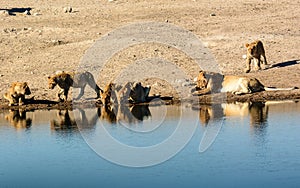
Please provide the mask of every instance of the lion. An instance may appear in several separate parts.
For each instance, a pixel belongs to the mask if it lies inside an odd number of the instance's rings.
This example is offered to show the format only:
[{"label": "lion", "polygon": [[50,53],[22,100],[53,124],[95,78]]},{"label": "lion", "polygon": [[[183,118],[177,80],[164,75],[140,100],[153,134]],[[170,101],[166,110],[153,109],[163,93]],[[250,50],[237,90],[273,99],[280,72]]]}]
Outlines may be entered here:
[{"label": "lion", "polygon": [[101,100],[102,104],[107,105],[111,105],[117,102],[117,98],[115,88],[115,84],[111,82],[110,83],[106,85],[103,91],[102,93],[101,91]]},{"label": "lion", "polygon": [[247,47],[247,51],[246,66],[245,73],[249,73],[251,68],[250,69],[251,61],[254,60],[255,71],[256,70],[260,70],[261,68],[261,55],[263,58],[263,64],[266,65],[267,65],[267,61],[266,59],[265,52],[263,44],[260,40],[253,41],[255,42],[245,44],[246,49]]},{"label": "lion", "polygon": [[[63,71],[52,76],[48,76],[48,85],[49,89],[54,89],[57,84],[60,88],[61,88],[58,93],[57,95],[60,102],[65,101],[67,101],[68,94],[70,87],[79,88],[81,89],[79,95],[74,99],[76,100],[80,99],[84,94],[84,90],[87,84],[88,85],[94,89],[97,94],[97,98],[100,98],[100,93],[104,92],[103,91],[96,83],[93,76],[90,72],[70,72],[68,73]],[[61,98],[61,95],[63,95],[63,98]]]},{"label": "lion", "polygon": [[288,88],[287,88],[265,87],[259,80],[255,78],[251,78],[240,76],[223,75],[219,73],[207,73],[203,71],[200,71],[198,76],[197,79],[197,84],[196,88],[197,94],[204,94],[222,92],[230,92],[233,94],[237,95],[248,94],[256,92],[265,91],[273,91],[288,90],[292,90],[297,89],[296,87]]},{"label": "lion", "polygon": [[[147,85],[148,86],[142,86],[141,82],[129,82],[130,88],[129,97],[128,99],[130,103],[141,103],[146,102],[148,101],[148,97],[150,92],[151,86]],[[127,97],[127,95],[122,95],[125,97]]]},{"label": "lion", "polygon": [[117,86],[113,83],[109,83],[101,94],[101,98],[102,102],[104,105],[108,105],[114,103],[118,103],[120,104],[128,102],[131,103],[140,103],[147,102],[151,86],[147,86],[145,87],[139,82],[127,82],[123,87],[121,86]]},{"label": "lion", "polygon": [[9,102],[9,106],[16,105],[14,104],[18,103],[20,107],[22,105],[25,103],[25,95],[30,95],[31,93],[30,89],[27,82],[15,82],[13,83],[12,83],[10,88],[9,88],[8,92],[4,94],[4,98],[8,100]]}]

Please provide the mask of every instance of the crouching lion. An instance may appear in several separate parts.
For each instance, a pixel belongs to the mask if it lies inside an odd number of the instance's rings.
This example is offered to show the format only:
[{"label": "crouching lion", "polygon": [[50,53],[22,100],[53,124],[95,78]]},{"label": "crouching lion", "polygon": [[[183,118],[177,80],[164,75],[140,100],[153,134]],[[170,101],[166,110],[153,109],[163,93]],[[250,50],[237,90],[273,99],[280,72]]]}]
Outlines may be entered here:
[{"label": "crouching lion", "polygon": [[265,91],[273,91],[288,90],[292,90],[297,89],[296,87],[288,88],[287,88],[265,87],[259,80],[255,78],[251,78],[240,76],[234,76],[224,75],[217,73],[207,73],[203,71],[200,71],[198,76],[197,79],[197,84],[196,89],[197,91],[201,91],[201,94],[205,94],[213,92],[213,93],[220,92],[230,92],[237,95],[247,94],[256,92]]},{"label": "crouching lion", "polygon": [[10,106],[14,105],[18,103],[19,105],[23,105],[25,101],[25,95],[30,95],[31,93],[30,89],[27,83],[28,82],[16,82],[12,83],[10,88],[9,88],[8,92],[4,94],[4,98],[8,100],[9,102],[9,106]]},{"label": "crouching lion", "polygon": [[149,86],[144,87],[140,82],[127,82],[123,87],[121,86],[117,86],[113,83],[109,83],[101,94],[101,99],[103,104],[108,105],[114,103],[119,103],[119,104],[128,102],[133,103],[138,103],[147,102],[149,94],[151,87]]}]

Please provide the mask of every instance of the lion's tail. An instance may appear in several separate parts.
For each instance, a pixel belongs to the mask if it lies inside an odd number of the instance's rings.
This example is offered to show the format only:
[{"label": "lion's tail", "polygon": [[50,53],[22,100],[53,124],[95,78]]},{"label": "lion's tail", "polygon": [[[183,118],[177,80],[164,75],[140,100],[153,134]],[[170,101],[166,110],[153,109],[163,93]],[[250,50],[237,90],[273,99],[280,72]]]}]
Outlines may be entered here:
[{"label": "lion's tail", "polygon": [[283,88],[269,87],[264,87],[264,90],[267,91],[288,91],[296,89],[299,89],[296,87],[287,88]]}]

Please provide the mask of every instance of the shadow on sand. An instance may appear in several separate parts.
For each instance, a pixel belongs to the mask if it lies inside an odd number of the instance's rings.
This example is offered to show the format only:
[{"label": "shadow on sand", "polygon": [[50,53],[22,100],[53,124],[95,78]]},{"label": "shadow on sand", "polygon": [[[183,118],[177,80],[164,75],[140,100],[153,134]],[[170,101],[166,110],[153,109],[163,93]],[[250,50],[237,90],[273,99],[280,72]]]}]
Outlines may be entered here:
[{"label": "shadow on sand", "polygon": [[300,60],[292,60],[290,61],[283,62],[275,64],[274,64],[268,69],[274,68],[278,68],[290,66],[295,65],[300,63]]},{"label": "shadow on sand", "polygon": [[8,11],[9,15],[11,15],[15,16],[17,12],[18,13],[25,13],[27,10],[28,12],[32,10],[33,9],[29,7],[27,8],[17,8],[5,9],[1,9],[0,7],[0,11],[4,11],[2,10],[7,11]]}]

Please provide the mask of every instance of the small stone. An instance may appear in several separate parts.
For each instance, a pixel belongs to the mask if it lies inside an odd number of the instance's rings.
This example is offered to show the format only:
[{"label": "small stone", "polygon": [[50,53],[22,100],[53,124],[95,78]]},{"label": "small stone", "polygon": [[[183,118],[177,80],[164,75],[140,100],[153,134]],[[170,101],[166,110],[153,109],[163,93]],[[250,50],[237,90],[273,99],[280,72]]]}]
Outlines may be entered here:
[{"label": "small stone", "polygon": [[215,13],[211,13],[210,16],[212,16],[212,17],[217,15]]},{"label": "small stone", "polygon": [[27,10],[22,14],[27,15],[31,15],[30,11],[28,10]]},{"label": "small stone", "polygon": [[72,11],[72,7],[64,7],[64,13],[71,13]]},{"label": "small stone", "polygon": [[61,40],[57,40],[53,39],[52,41],[51,39],[51,43],[54,45],[60,45],[65,43],[65,42]]},{"label": "small stone", "polygon": [[9,16],[9,14],[10,16],[9,11],[5,10],[0,10],[0,15],[5,16]]},{"label": "small stone", "polygon": [[244,59],[248,58],[247,57],[247,55],[245,54],[241,57]]}]

